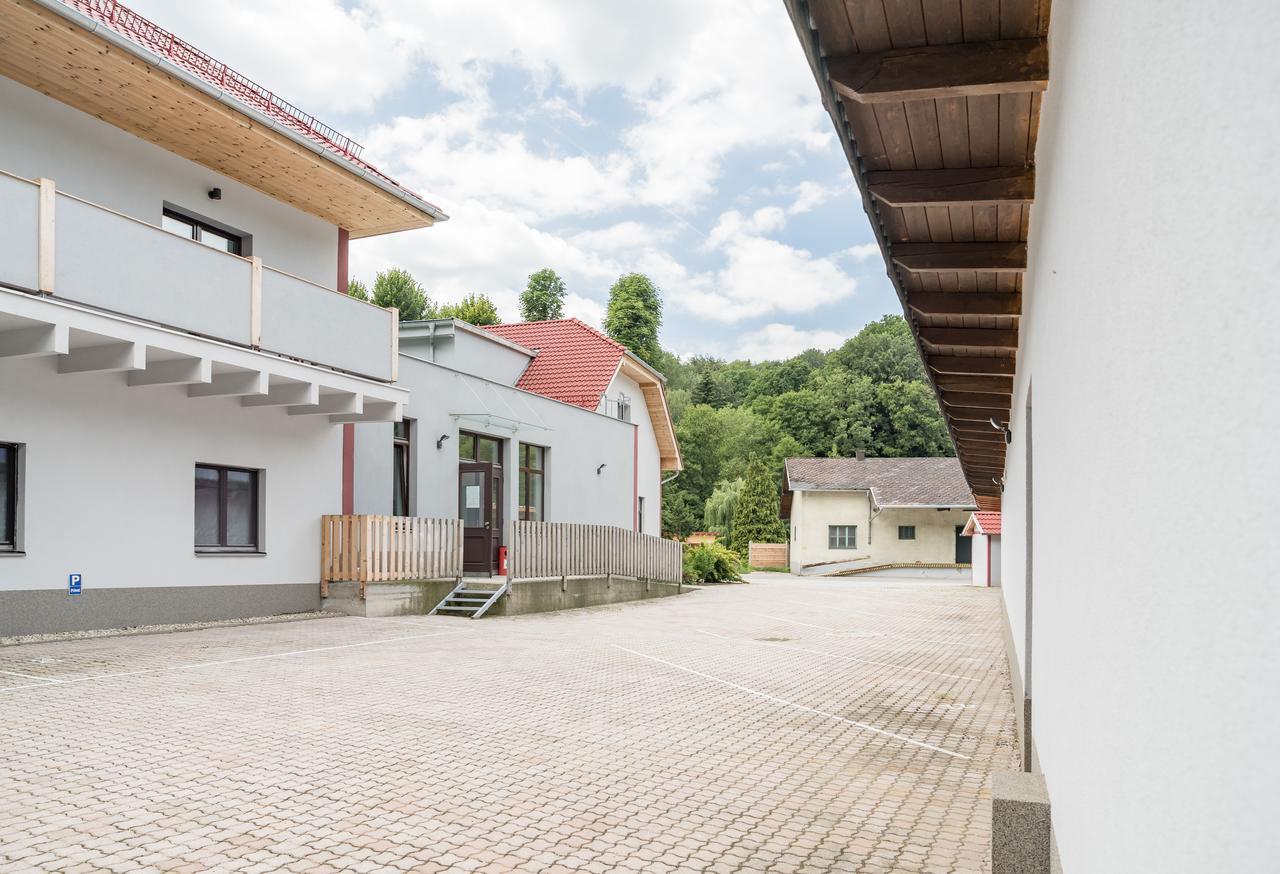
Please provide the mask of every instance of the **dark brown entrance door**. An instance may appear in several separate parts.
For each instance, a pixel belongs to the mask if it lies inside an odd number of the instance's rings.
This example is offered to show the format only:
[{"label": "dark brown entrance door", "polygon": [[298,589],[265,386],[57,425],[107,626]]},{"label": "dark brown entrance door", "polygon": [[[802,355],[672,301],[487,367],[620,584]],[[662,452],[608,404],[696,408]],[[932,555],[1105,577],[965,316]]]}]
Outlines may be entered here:
[{"label": "dark brown entrance door", "polygon": [[464,527],[463,571],[470,573],[493,573],[497,567],[497,555],[502,527],[500,507],[501,485],[501,468],[491,463],[462,461],[459,465],[459,514]]}]

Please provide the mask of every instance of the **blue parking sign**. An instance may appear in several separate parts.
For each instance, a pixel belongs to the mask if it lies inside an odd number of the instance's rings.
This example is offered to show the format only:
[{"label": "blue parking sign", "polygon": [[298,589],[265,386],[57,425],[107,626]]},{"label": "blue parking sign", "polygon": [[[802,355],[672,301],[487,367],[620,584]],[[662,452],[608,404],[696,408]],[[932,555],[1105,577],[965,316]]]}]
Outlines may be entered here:
[{"label": "blue parking sign", "polygon": [[82,575],[77,573],[69,574],[68,589],[69,595],[80,595],[82,591]]}]

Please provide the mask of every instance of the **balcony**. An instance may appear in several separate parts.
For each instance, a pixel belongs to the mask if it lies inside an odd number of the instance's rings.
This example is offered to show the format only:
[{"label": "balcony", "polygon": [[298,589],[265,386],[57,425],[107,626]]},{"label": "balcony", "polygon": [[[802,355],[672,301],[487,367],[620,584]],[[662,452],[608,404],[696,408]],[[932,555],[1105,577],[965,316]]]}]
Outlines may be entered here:
[{"label": "balcony", "polygon": [[394,382],[398,339],[397,314],[262,264],[261,260],[224,253],[59,190],[49,180],[33,181],[0,171],[0,284],[185,332],[379,381]]}]

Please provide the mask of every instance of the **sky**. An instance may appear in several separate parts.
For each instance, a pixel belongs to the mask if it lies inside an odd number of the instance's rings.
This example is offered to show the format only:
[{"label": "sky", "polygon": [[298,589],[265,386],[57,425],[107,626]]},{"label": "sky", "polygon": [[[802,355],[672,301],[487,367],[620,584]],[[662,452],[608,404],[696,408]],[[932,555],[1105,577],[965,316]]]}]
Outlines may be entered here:
[{"label": "sky", "polygon": [[550,266],[567,281],[566,313],[599,327],[611,284],[625,272],[649,274],[664,294],[663,346],[678,354],[761,360],[786,358],[810,347],[833,349],[869,321],[899,309],[845,159],[781,0],[533,0],[485,6],[446,0],[131,0],[130,6],[364,145],[363,157],[444,210],[451,219],[430,228],[351,242],[351,275],[370,284],[377,270],[407,268],[439,303],[479,291],[492,297],[505,321],[519,320],[518,296],[531,272]]}]

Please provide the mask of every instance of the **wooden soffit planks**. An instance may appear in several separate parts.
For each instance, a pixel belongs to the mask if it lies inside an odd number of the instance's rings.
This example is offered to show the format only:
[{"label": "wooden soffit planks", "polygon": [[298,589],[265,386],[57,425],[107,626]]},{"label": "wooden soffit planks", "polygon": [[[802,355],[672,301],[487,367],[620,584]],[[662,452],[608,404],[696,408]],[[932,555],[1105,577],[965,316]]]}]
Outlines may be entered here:
[{"label": "wooden soffit planks", "polygon": [[432,225],[433,217],[351,171],[319,156],[285,136],[70,21],[27,0],[0,0],[0,74],[178,155],[245,184],[338,227],[348,228],[353,238]]}]

